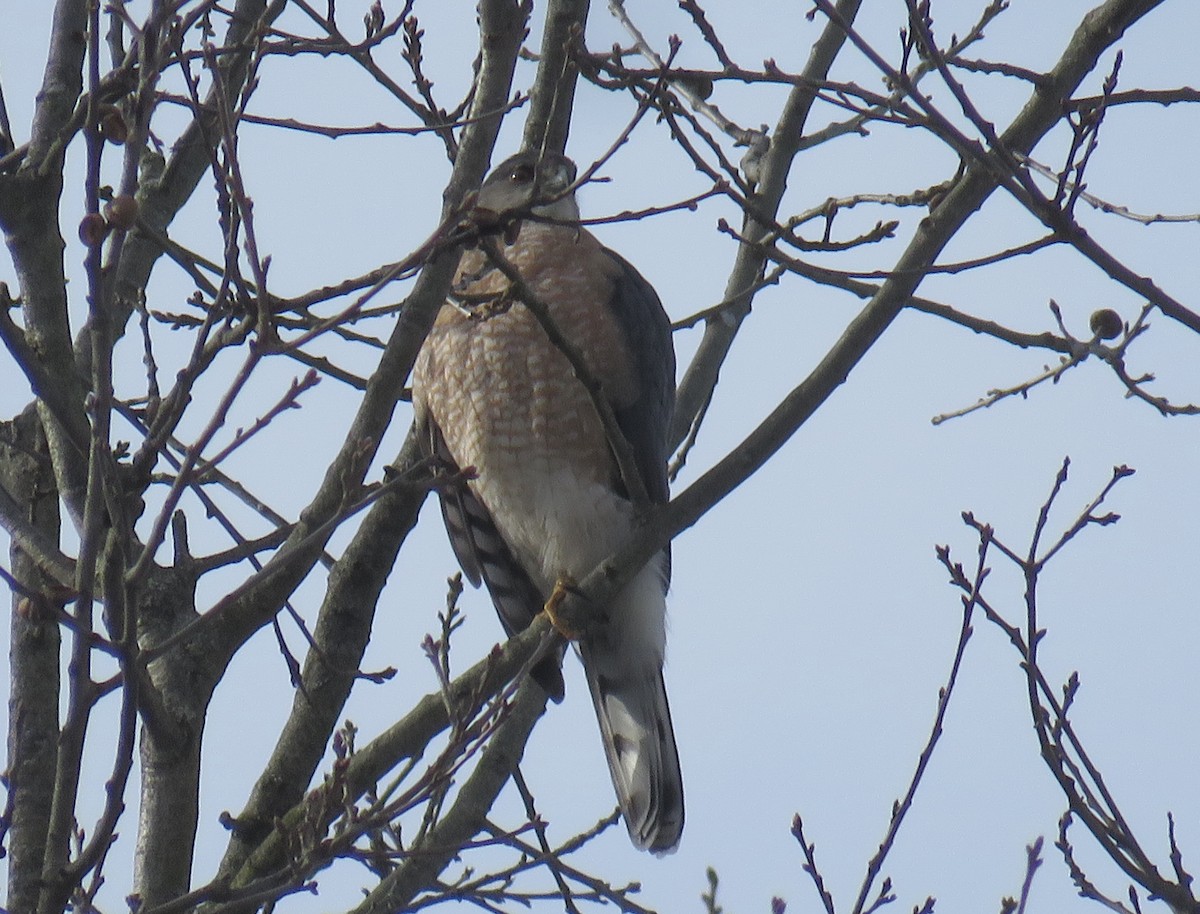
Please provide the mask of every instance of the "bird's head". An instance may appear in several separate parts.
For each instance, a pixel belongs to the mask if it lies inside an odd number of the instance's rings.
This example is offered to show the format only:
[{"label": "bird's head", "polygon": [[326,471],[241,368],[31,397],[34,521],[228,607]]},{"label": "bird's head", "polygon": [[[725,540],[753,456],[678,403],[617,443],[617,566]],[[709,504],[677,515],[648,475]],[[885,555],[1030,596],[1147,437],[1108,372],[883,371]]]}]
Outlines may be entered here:
[{"label": "bird's head", "polygon": [[475,208],[497,214],[515,211],[524,211],[554,220],[575,221],[579,220],[579,211],[573,193],[563,195],[576,178],[576,166],[568,157],[554,152],[525,151],[511,157],[493,169],[480,188]]}]

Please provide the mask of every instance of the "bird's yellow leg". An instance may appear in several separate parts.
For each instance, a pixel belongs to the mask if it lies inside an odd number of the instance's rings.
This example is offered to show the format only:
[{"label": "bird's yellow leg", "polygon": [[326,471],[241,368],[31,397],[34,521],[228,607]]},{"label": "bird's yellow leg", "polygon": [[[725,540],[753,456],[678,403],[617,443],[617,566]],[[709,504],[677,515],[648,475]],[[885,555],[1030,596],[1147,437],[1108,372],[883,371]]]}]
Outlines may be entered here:
[{"label": "bird's yellow leg", "polygon": [[576,584],[569,576],[563,575],[558,578],[549,597],[545,602],[543,609],[555,630],[565,639],[569,641],[578,640],[583,633],[571,626],[559,611],[563,603],[572,592],[577,592]]}]

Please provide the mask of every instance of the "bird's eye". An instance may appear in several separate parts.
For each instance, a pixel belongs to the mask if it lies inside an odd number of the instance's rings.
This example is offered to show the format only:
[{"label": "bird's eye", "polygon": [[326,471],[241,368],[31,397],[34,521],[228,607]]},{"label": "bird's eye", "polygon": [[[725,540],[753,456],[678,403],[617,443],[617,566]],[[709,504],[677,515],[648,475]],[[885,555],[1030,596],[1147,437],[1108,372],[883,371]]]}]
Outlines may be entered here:
[{"label": "bird's eye", "polygon": [[510,180],[517,183],[531,183],[534,177],[534,169],[532,165],[526,164],[522,164],[514,168],[510,175]]}]

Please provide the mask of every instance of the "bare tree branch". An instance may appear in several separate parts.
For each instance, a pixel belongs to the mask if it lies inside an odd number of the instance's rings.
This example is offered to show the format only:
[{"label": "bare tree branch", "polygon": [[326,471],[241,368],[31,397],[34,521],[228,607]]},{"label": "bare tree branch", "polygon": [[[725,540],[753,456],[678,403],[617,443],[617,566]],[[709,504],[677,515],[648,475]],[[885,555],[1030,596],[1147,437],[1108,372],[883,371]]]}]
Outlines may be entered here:
[{"label": "bare tree branch", "polygon": [[[724,299],[738,304],[706,324],[704,339],[680,382],[671,441],[675,447],[682,441],[712,395],[720,370],[739,328],[749,311],[753,293],[764,271],[764,254],[753,247],[742,246],[739,251],[724,292]],[[770,147],[756,167],[761,177],[753,197],[756,210],[772,218],[777,213],[787,186],[788,175],[815,98],[813,91],[806,86],[797,85],[792,90],[770,137]],[[843,28],[831,21],[815,44],[802,75],[806,82],[825,79],[845,40]],[[837,9],[842,22],[853,22],[862,0],[840,0]],[[741,233],[748,238],[756,238],[770,231],[759,219],[748,218]]]}]

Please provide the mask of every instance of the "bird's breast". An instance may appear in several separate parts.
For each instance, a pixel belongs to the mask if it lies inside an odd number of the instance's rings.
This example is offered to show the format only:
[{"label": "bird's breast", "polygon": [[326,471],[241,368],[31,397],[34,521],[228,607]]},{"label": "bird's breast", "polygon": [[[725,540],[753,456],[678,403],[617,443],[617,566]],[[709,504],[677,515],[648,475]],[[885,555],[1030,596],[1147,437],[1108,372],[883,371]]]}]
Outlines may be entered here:
[{"label": "bird's breast", "polygon": [[[452,455],[461,467],[474,467],[477,475],[470,484],[527,570],[541,578],[585,574],[627,536],[633,512],[612,486],[616,472],[604,428],[591,399],[566,358],[526,306],[500,298],[509,292],[507,280],[476,252],[463,259],[461,295],[473,304],[471,314],[446,306],[424,346],[414,376],[414,398],[434,415]],[[626,403],[636,396],[625,339],[609,305],[613,287],[611,261],[591,236],[571,228],[527,224],[508,256],[531,291],[545,305],[555,326],[583,356],[587,369],[611,403]],[[499,308],[486,306],[487,295],[498,296]]]}]

